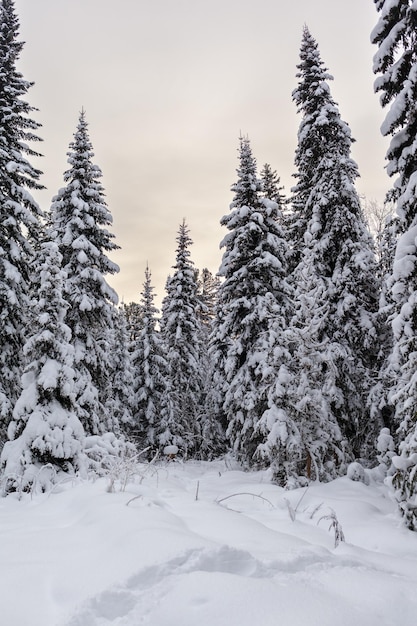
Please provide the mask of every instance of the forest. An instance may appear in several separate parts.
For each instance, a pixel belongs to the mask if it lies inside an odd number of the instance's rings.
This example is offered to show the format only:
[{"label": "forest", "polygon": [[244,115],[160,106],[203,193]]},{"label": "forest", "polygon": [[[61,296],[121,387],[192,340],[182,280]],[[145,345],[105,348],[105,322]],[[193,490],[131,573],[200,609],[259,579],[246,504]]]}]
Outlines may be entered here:
[{"label": "forest", "polygon": [[229,452],[247,471],[270,468],[273,483],[290,489],[347,475],[363,481],[366,468],[377,468],[394,496],[407,528],[417,531],[417,51],[416,42],[417,3],[410,0],[374,0],[378,18],[373,32],[375,89],[386,112],[381,134],[390,138],[387,172],[393,181],[386,202],[393,209],[374,238],[354,183],[360,172],[351,156],[352,136],[330,91],[331,77],[321,58],[318,43],[304,26],[293,101],[300,118],[295,158],[296,182],[289,197],[284,196],[278,173],[268,163],[259,168],[248,137],[239,137],[237,174],[229,213],[220,220],[226,234],[221,244],[223,258],[217,275],[195,267],[191,257],[192,238],[186,220],[179,224],[175,259],[160,312],[155,308],[151,269],[146,269],[140,303],[121,304],[106,279],[120,270],[110,257],[117,248],[99,166],[95,162],[85,111],[81,111],[69,150],[63,188],[58,191],[48,211],[42,211],[31,193],[42,188],[41,172],[30,163],[38,154],[39,128],[26,97],[31,85],[16,68],[23,45],[19,40],[19,22],[13,0],[0,0],[0,342],[0,409],[1,491],[4,496],[31,491],[36,483],[44,492],[65,475],[105,475],[113,458],[140,458],[150,462],[159,454],[212,461]]}]

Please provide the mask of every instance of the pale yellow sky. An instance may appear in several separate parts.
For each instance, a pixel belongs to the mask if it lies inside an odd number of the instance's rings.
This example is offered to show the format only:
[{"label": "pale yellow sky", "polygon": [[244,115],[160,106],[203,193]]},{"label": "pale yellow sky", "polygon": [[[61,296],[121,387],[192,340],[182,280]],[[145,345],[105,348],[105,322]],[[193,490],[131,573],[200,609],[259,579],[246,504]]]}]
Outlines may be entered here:
[{"label": "pale yellow sky", "polygon": [[373,0],[298,0],[292,3],[277,0],[122,0],[15,0],[25,45],[19,66],[27,80],[36,81],[27,98],[40,111],[34,116],[41,124],[43,181],[48,190],[34,196],[45,209],[63,183],[67,149],[75,129],[80,109],[85,108],[97,164],[101,167],[108,204],[113,216],[116,241],[122,249],[111,257],[122,267],[119,275],[109,280],[124,301],[139,300],[147,261],[152,272],[158,306],[162,300],[165,281],[175,260],[176,234],[181,220],[186,217],[194,243],[190,252],[197,267],[217,271],[221,256],[218,246],[225,233],[218,223],[232,199],[230,188],[236,177],[238,134],[248,135],[260,168],[267,161],[276,169],[288,193],[293,184],[294,158],[299,121],[290,95],[297,82],[295,77],[304,22],[318,42],[323,59],[333,77],[332,92],[356,140],[353,153],[361,174],[356,188],[370,199],[382,201],[390,183],[383,168],[387,142],[381,138],[379,128],[384,116],[373,90],[372,57],[375,51],[369,42],[370,32],[377,20]]}]

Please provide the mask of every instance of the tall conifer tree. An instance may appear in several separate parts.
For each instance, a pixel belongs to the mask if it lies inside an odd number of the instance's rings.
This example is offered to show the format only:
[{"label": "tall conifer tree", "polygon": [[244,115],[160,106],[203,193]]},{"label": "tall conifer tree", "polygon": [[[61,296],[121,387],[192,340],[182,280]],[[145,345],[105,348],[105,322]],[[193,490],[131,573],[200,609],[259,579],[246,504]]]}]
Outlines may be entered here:
[{"label": "tall conifer tree", "polygon": [[118,265],[109,260],[107,254],[118,247],[113,241],[114,235],[107,229],[112,223],[112,218],[105,201],[103,188],[100,181],[102,174],[100,168],[92,162],[93,153],[84,111],[80,115],[76,132],[67,154],[70,167],[64,174],[65,187],[59,191],[51,206],[51,221],[63,260],[63,267],[67,273],[66,296],[70,305],[66,321],[71,329],[78,375],[78,403],[84,428],[89,435],[116,430],[118,426],[106,411],[105,407],[112,370],[110,343],[113,325],[114,307],[117,303],[117,296],[104,277],[119,271]]},{"label": "tall conifer tree", "polygon": [[111,358],[111,365],[108,390],[105,395],[105,406],[107,414],[113,420],[115,424],[120,426],[121,431],[129,440],[134,432],[134,421],[133,417],[134,397],[132,392],[134,385],[134,372],[130,347],[130,341],[128,327],[124,309],[119,309],[113,308],[113,329],[109,336],[110,338],[109,342]]},{"label": "tall conifer tree", "polygon": [[167,292],[163,303],[161,324],[168,365],[169,394],[172,402],[173,420],[170,425],[171,443],[178,445],[183,451],[194,455],[201,445],[201,429],[200,418],[203,393],[203,385],[200,356],[202,347],[199,315],[200,303],[197,294],[196,272],[190,256],[189,248],[192,243],[185,219],[180,226],[177,238],[176,262],[174,266],[174,272],[167,282]]},{"label": "tall conifer tree", "polygon": [[146,267],[140,306],[141,329],[132,344],[132,357],[134,377],[133,391],[134,401],[134,431],[137,435],[138,440],[143,448],[150,446],[155,449],[160,449],[167,445],[175,443],[173,439],[174,424],[170,392],[167,361],[165,355],[160,333],[157,329],[157,316],[159,312],[154,303],[154,288],[151,281],[151,271]]},{"label": "tall conifer tree", "polygon": [[189,250],[192,243],[186,223],[184,219],[178,231],[176,257],[173,274],[167,280],[167,291],[162,308],[161,330],[167,358],[169,391],[173,415],[169,427],[171,435],[171,443],[179,446],[187,454],[195,454],[201,444],[201,429],[200,418],[203,389],[200,356],[201,352],[200,301],[197,295],[197,275]]},{"label": "tall conifer tree", "polygon": [[[321,61],[317,43],[305,26],[301,47],[299,71],[299,84],[293,95],[299,111],[303,114],[296,157],[298,183],[294,190],[294,215],[292,233],[296,264],[293,276],[299,306],[304,298],[303,285],[296,277],[313,273],[313,280],[307,281],[316,287],[316,314],[320,319],[310,319],[310,328],[317,331],[319,336],[310,338],[325,347],[324,366],[332,372],[333,384],[326,390],[328,402],[342,432],[348,460],[368,453],[376,431],[369,415],[369,394],[374,382],[378,338],[375,325],[378,302],[378,286],[375,279],[377,273],[371,235],[367,229],[354,183],[358,175],[357,166],[350,156],[352,140],[349,127],[341,118],[337,105],[333,99],[327,82],[330,78]],[[320,306],[321,299],[326,299],[327,306],[324,311]]]},{"label": "tall conifer tree", "polygon": [[393,349],[389,360],[388,373],[391,379],[390,402],[394,409],[394,420],[398,429],[399,455],[393,458],[394,472],[393,481],[399,506],[408,527],[417,531],[417,260],[417,33],[417,4],[410,0],[374,0],[379,14],[379,19],[370,39],[379,46],[374,58],[374,72],[379,75],[375,82],[375,90],[381,93],[381,104],[389,108],[381,130],[383,135],[392,137],[387,154],[389,176],[396,176],[392,197],[396,200],[398,237],[391,276],[388,281],[394,308],[393,323]]},{"label": "tall conifer tree", "polygon": [[39,155],[29,145],[39,140],[35,132],[40,125],[29,116],[35,109],[23,99],[32,85],[17,70],[16,65],[24,44],[18,41],[19,27],[13,0],[1,0],[0,5],[0,225],[0,394],[0,445],[5,436],[5,431],[10,420],[14,404],[20,392],[20,371],[21,351],[24,340],[24,328],[29,310],[27,293],[32,259],[42,228],[40,223],[41,211],[29,191],[41,188],[39,182],[40,172],[25,158]]},{"label": "tall conifer tree", "polygon": [[215,374],[211,352],[203,347],[209,346],[211,333],[216,312],[217,295],[220,284],[219,276],[212,276],[212,273],[206,267],[198,275],[197,281],[199,305],[198,314],[200,322],[201,342],[203,349],[201,353],[201,365],[203,389],[201,424],[201,441],[200,456],[205,459],[211,459],[224,452],[226,448],[225,433],[217,415],[218,411],[217,403],[218,393],[213,382]]},{"label": "tall conifer tree", "polygon": [[[300,82],[292,95],[298,111],[302,116],[298,132],[298,141],[295,156],[296,174],[297,184],[292,190],[291,205],[292,211],[289,221],[293,268],[298,264],[304,247],[304,236],[309,222],[312,216],[312,209],[308,202],[311,190],[312,181],[316,171],[317,164],[325,155],[327,143],[324,139],[325,128],[320,126],[320,116],[323,110],[332,102],[328,81],[333,79],[325,67],[318,50],[318,46],[307,27],[304,27],[300,53],[300,62],[297,67],[299,71],[296,75]],[[349,137],[349,147],[351,142]]]},{"label": "tall conifer tree", "polygon": [[[242,137],[240,141],[238,179],[232,189],[235,193],[230,213],[222,218],[221,222],[229,231],[221,243],[224,252],[219,275],[225,277],[219,288],[216,318],[213,331],[213,355],[215,371],[215,385],[218,391],[219,417],[227,427],[227,434],[234,450],[240,459],[247,464],[253,464],[258,445],[264,441],[265,434],[257,426],[259,420],[269,408],[268,391],[269,378],[268,373],[271,369],[271,356],[281,352],[276,345],[276,340],[285,342],[285,327],[288,320],[290,307],[286,279],[286,244],[277,220],[277,203],[263,199],[261,193],[262,186],[257,174],[256,162],[248,139]],[[277,326],[272,333],[272,324]],[[278,366],[275,358],[274,367]]]}]

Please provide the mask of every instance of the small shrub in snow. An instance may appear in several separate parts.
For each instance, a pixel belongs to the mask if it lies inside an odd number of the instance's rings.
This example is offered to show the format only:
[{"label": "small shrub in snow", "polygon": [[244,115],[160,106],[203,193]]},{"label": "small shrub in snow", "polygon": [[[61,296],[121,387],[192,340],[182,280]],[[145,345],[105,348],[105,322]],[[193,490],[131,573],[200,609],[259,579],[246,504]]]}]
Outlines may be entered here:
[{"label": "small shrub in snow", "polygon": [[369,485],[369,478],[365,470],[362,465],[358,462],[353,462],[349,464],[347,471],[347,477],[351,480],[357,482],[361,482],[365,484],[365,485]]},{"label": "small shrub in snow", "polygon": [[336,548],[341,542],[345,542],[345,538],[342,527],[337,517],[336,512],[332,509],[330,509],[330,513],[319,518],[317,525],[323,520],[330,520],[329,530],[334,530],[334,547]]},{"label": "small shrub in snow", "polygon": [[309,486],[306,487],[306,488],[299,499],[295,507],[293,507],[289,500],[286,498],[284,498],[290,517],[292,521],[295,521],[297,512],[298,509],[308,490]]},{"label": "small shrub in snow", "polygon": [[136,450],[134,446],[123,439],[118,437],[113,433],[109,432],[102,435],[92,435],[85,438],[85,453],[88,460],[88,468],[90,472],[97,476],[108,476],[121,461],[126,462],[127,460],[136,456]]},{"label": "small shrub in snow", "polygon": [[151,464],[155,461],[158,456],[158,451],[150,463],[144,464],[140,463],[141,456],[148,452],[150,448],[146,448],[136,454],[131,446],[128,446],[121,456],[112,458],[108,472],[109,483],[107,491],[111,493],[115,492],[117,486],[119,491],[124,492],[128,484],[134,482],[136,477],[140,477],[139,483],[142,482]]}]

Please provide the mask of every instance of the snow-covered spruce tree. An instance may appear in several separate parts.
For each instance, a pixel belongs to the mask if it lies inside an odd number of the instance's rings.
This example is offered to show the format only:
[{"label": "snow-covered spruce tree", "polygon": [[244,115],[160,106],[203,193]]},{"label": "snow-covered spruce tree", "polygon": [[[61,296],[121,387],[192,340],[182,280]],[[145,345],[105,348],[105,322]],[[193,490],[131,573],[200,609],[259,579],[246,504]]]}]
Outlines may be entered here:
[{"label": "snow-covered spruce tree", "polygon": [[212,326],[216,311],[217,294],[220,284],[219,277],[214,275],[205,267],[201,272],[197,272],[197,295],[200,302],[198,312],[200,322],[201,342],[203,349],[200,356],[203,388],[201,422],[201,446],[199,450],[199,456],[204,459],[210,460],[225,452],[227,447],[224,429],[217,417],[218,410],[216,400],[218,396],[216,388],[213,384],[214,372],[214,364],[212,360],[210,351],[203,346],[209,346]]},{"label": "snow-covered spruce tree", "polygon": [[379,46],[374,58],[374,72],[379,75],[375,82],[375,90],[381,93],[381,105],[390,107],[381,129],[384,136],[393,136],[387,152],[388,174],[396,177],[393,196],[396,201],[399,233],[389,285],[395,310],[392,326],[393,330],[393,347],[388,369],[391,380],[390,402],[394,409],[394,420],[398,427],[399,455],[392,458],[395,471],[392,480],[399,506],[408,527],[417,531],[417,138],[417,4],[410,0],[374,0],[379,14],[379,20],[371,35],[372,42]]},{"label": "snow-covered spruce tree", "polygon": [[132,356],[130,350],[130,340],[126,317],[123,308],[118,309],[114,308],[113,313],[113,327],[110,344],[111,348],[111,379],[109,382],[109,390],[106,395],[105,406],[107,414],[112,417],[119,426],[121,431],[128,440],[134,440],[134,422],[133,417],[134,397],[133,393],[134,381],[134,373],[132,360]]},{"label": "snow-covered spruce tree", "polygon": [[192,243],[185,219],[180,226],[176,240],[178,245],[176,252],[176,261],[173,274],[167,281],[167,292],[163,302],[161,328],[168,366],[168,376],[169,394],[172,405],[173,416],[165,435],[166,442],[177,445],[184,454],[195,456],[201,445],[201,429],[200,418],[203,395],[203,385],[200,356],[202,348],[200,322],[198,313],[201,305],[197,295],[196,271],[190,256],[189,248]]},{"label": "snow-covered spruce tree", "polygon": [[129,338],[130,343],[132,344],[138,336],[143,325],[142,316],[141,305],[135,302],[131,302],[127,304],[122,304],[124,314],[126,321]]},{"label": "snow-covered spruce tree", "polygon": [[274,351],[269,363],[277,362],[277,366],[270,366],[269,408],[258,422],[257,430],[264,433],[266,441],[258,446],[257,457],[270,460],[273,481],[286,488],[292,488],[306,485],[311,480],[327,481],[335,477],[343,466],[343,449],[341,432],[328,400],[334,388],[335,371],[326,363],[329,340],[319,325],[326,322],[329,306],[326,282],[315,274],[313,264],[306,260],[298,265],[293,279],[297,289],[292,317],[285,334],[285,343],[282,337],[282,322],[275,320],[271,327],[277,338],[270,343]]},{"label": "snow-covered spruce tree", "polygon": [[260,173],[263,196],[268,199],[277,203],[279,211],[283,211],[284,208],[287,201],[285,195],[281,192],[285,189],[280,183],[280,178],[275,170],[273,170],[267,162],[263,167]]},{"label": "snow-covered spruce tree", "polygon": [[157,328],[157,316],[159,312],[154,303],[154,288],[151,282],[151,273],[147,265],[145,272],[145,279],[141,296],[140,311],[142,327],[132,344],[132,357],[134,380],[133,391],[134,403],[133,410],[135,439],[142,449],[150,446],[153,450],[160,450],[166,445],[175,444],[172,433],[175,429],[170,399],[168,369],[161,336]]},{"label": "snow-covered spruce tree", "polygon": [[102,174],[98,166],[92,163],[93,153],[84,111],[80,115],[76,132],[67,154],[70,167],[64,174],[65,187],[60,189],[51,206],[51,222],[60,251],[63,257],[63,267],[67,275],[65,290],[70,306],[66,319],[72,333],[72,340],[75,350],[75,365],[78,374],[77,387],[77,401],[81,420],[87,435],[95,435],[108,431],[118,431],[118,426],[114,417],[106,412],[105,405],[109,395],[112,377],[111,342],[114,314],[114,307],[117,303],[117,294],[106,282],[105,275],[119,272],[118,266],[108,259],[107,253],[119,247],[113,242],[114,235],[107,230],[113,220],[104,199],[104,191],[100,181]]},{"label": "snow-covered spruce tree", "polygon": [[43,489],[55,482],[61,472],[72,473],[83,469],[85,462],[83,450],[84,431],[76,412],[74,378],[74,349],[70,343],[71,331],[64,321],[69,306],[62,295],[66,277],[61,268],[62,258],[56,244],[47,241],[42,244],[34,270],[34,283],[37,287],[37,298],[32,302],[33,316],[30,328],[30,334],[24,346],[25,368],[22,377],[22,392],[15,405],[12,420],[8,426],[9,441],[5,444],[1,457],[1,462],[4,468],[4,492],[19,491],[29,491],[34,485]]},{"label": "snow-covered spruce tree", "polygon": [[40,189],[39,179],[41,172],[30,164],[26,157],[34,157],[38,154],[28,146],[39,139],[35,132],[40,125],[29,117],[35,109],[23,99],[31,86],[15,68],[24,44],[18,41],[19,27],[13,0],[1,0],[0,5],[0,225],[0,409],[0,448],[6,437],[7,426],[11,418],[13,407],[20,392],[21,351],[24,340],[24,329],[29,311],[27,292],[34,247],[42,230],[39,219],[42,213],[31,195],[29,190]]},{"label": "snow-covered spruce tree", "polygon": [[371,414],[381,422],[384,428],[388,428],[394,433],[396,428],[394,422],[394,411],[390,401],[391,389],[395,379],[392,375],[390,364],[390,360],[393,344],[392,322],[396,314],[396,308],[390,288],[396,244],[398,235],[398,219],[394,216],[387,216],[386,222],[377,239],[378,279],[381,286],[379,301],[379,310],[377,316],[377,325],[379,341],[379,351],[377,359],[377,375],[375,384],[371,392]]},{"label": "snow-covered spruce tree", "polygon": [[211,323],[215,315],[215,312],[217,293],[220,283],[219,278],[211,273],[206,267],[201,272],[197,272],[197,292],[198,298],[201,304],[199,312],[200,319],[203,326],[203,330],[210,334]]},{"label": "snow-covered spruce tree", "polygon": [[304,245],[304,236],[309,222],[312,216],[312,209],[308,202],[311,190],[311,182],[316,171],[317,164],[326,154],[327,141],[323,141],[325,129],[321,128],[320,120],[322,112],[332,100],[328,81],[333,79],[325,67],[318,50],[318,45],[309,32],[308,28],[304,27],[300,53],[300,62],[297,66],[298,70],[296,77],[300,79],[297,87],[293,92],[292,96],[298,111],[302,116],[298,132],[298,141],[295,156],[295,164],[298,170],[294,175],[298,182],[292,189],[291,206],[292,210],[288,220],[291,245],[291,264],[292,268],[296,267],[300,259]]},{"label": "snow-covered spruce tree", "polygon": [[297,262],[293,277],[297,302],[304,297],[302,284],[297,286],[297,276],[306,273],[304,268],[313,273],[312,284],[317,283],[323,291],[322,297],[327,300],[328,306],[324,311],[317,309],[316,314],[321,318],[310,322],[311,328],[319,329],[320,336],[312,339],[317,345],[325,340],[324,362],[333,373],[334,383],[327,391],[327,399],[342,433],[347,460],[368,455],[379,428],[371,422],[369,412],[369,393],[374,383],[378,340],[375,323],[378,301],[377,271],[372,239],[365,222],[359,198],[354,185],[358,173],[356,164],[350,157],[352,140],[349,127],[341,118],[337,105],[331,95],[327,81],[330,77],[323,66],[316,41],[305,26],[303,33],[298,77],[300,81],[293,95],[299,111],[303,114],[296,157],[298,183],[294,190],[294,217],[292,236]]},{"label": "snow-covered spruce tree", "polygon": [[[312,271],[312,267],[307,261],[298,265],[293,281],[296,286],[297,296],[290,324],[278,317],[271,322],[270,354],[267,360],[270,365],[263,382],[269,379],[268,408],[257,424],[257,432],[265,435],[265,442],[259,445],[256,454],[257,458],[268,459],[273,473],[273,481],[288,488],[304,485],[310,480],[328,480],[334,477],[342,456],[340,431],[325,394],[325,389],[330,387],[333,381],[332,373],[323,359],[326,341],[315,324],[324,318],[328,306],[325,286]],[[288,326],[283,336],[283,329]]]},{"label": "snow-covered spruce tree", "polygon": [[220,245],[225,249],[219,273],[224,279],[218,290],[217,312],[212,335],[212,349],[215,371],[214,384],[218,392],[219,418],[227,425],[227,435],[238,458],[250,466],[255,463],[254,455],[259,445],[263,443],[266,435],[263,429],[257,427],[258,423],[271,407],[268,393],[281,361],[286,358],[285,339],[285,329],[289,314],[288,287],[285,278],[287,271],[286,263],[287,249],[277,218],[277,203],[261,198],[261,183],[257,176],[256,163],[248,138],[240,138],[238,179],[231,189],[235,193],[230,213],[222,218],[221,222],[229,231]]}]

